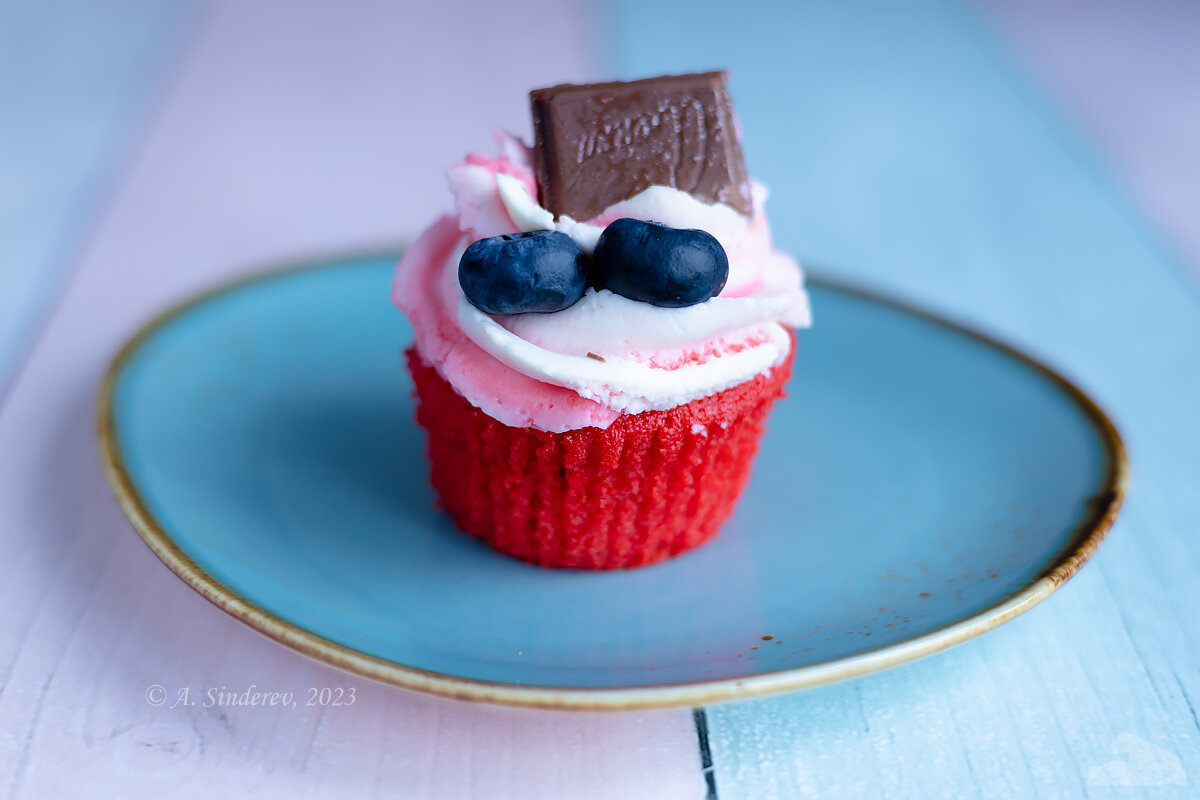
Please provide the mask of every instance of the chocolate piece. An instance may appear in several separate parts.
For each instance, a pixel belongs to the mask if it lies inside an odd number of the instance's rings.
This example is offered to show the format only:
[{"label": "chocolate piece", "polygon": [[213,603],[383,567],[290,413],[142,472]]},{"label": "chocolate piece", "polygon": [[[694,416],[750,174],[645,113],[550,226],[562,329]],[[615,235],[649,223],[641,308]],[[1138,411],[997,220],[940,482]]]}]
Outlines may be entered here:
[{"label": "chocolate piece", "polygon": [[535,167],[540,203],[557,217],[565,214],[579,221],[590,219],[615,203],[630,198],[654,184],[676,187],[707,203],[723,202],[746,216],[751,214],[751,200],[741,149],[735,131],[725,72],[656,77],[637,81],[557,86],[530,92],[535,134]]}]

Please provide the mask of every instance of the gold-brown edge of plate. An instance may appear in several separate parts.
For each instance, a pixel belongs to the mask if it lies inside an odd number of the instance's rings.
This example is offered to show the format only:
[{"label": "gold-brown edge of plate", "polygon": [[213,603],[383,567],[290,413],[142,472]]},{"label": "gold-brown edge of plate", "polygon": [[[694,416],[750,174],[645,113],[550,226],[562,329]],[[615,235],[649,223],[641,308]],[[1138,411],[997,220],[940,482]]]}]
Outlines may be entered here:
[{"label": "gold-brown edge of plate", "polygon": [[178,547],[149,509],[125,467],[113,414],[113,396],[123,365],[159,329],[206,302],[251,286],[315,270],[343,268],[399,258],[397,253],[379,253],[328,259],[263,270],[205,291],[162,312],[139,329],[116,354],[104,376],[97,404],[98,440],[104,470],[120,506],[150,550],[185,583],[221,609],[259,633],[320,662],[378,682],[446,698],[521,707],[567,710],[630,710],[703,705],[825,685],[893,667],[941,651],[993,629],[1038,604],[1074,575],[1101,544],[1117,515],[1125,495],[1129,472],[1125,447],[1112,421],[1087,395],[1056,371],[990,336],[933,313],[868,289],[827,278],[808,278],[808,284],[852,296],[907,313],[996,349],[1037,371],[1062,389],[1092,421],[1105,445],[1108,462],[1105,479],[1091,499],[1091,514],[1076,527],[1069,543],[1034,582],[975,615],[910,639],[841,659],[763,673],[701,681],[634,687],[559,687],[493,682],[434,672],[392,662],[334,642],[294,624],[254,604],[206,572]]}]

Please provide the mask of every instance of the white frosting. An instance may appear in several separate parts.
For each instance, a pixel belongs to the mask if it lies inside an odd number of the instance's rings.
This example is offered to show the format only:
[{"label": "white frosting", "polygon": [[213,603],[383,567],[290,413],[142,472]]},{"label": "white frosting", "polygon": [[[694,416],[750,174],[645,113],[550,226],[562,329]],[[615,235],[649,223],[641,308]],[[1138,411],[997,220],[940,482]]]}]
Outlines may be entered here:
[{"label": "white frosting", "polygon": [[571,389],[583,397],[624,413],[667,409],[722,391],[760,374],[766,374],[786,357],[792,344],[786,328],[776,324],[751,333],[766,333],[766,340],[753,346],[712,358],[702,363],[688,363],[673,369],[659,369],[631,359],[607,357],[600,361],[587,356],[566,355],[539,347],[511,333],[494,319],[476,309],[464,297],[460,299],[458,320],[468,338],[506,365],[538,380]]},{"label": "white frosting", "polygon": [[549,350],[583,356],[589,351],[604,355],[624,355],[685,347],[696,343],[732,337],[732,341],[739,341],[738,332],[756,329],[774,320],[793,327],[806,327],[810,322],[807,298],[802,294],[764,292],[740,297],[715,297],[704,303],[682,308],[663,308],[632,300],[609,291],[589,288],[581,299],[569,308],[554,314],[523,314],[495,317],[498,323],[520,338]]},{"label": "white frosting", "polygon": [[[750,219],[723,204],[706,204],[677,189],[654,185],[630,199],[616,204],[594,219],[581,222],[564,216],[557,219],[535,201],[528,149],[515,140],[500,136],[501,158],[474,157],[451,169],[449,178],[464,239],[441,267],[438,301],[470,342],[508,368],[540,382],[567,389],[616,413],[667,409],[711,395],[768,372],[787,358],[793,344],[788,328],[808,327],[811,320],[800,269],[792,258],[773,249],[762,208],[767,192],[760,184],[751,183],[755,214]],[[678,228],[699,228],[712,234],[724,246],[730,262],[729,278],[720,296],[687,308],[665,308],[637,302],[605,290],[590,289],[570,308],[551,314],[487,315],[468,303],[458,283],[457,268],[462,249],[471,240],[515,231],[556,230],[568,235],[590,254],[605,226],[621,216],[653,220]],[[499,418],[506,412],[487,396],[468,399]],[[534,427],[562,427],[561,419],[552,424],[533,421]]]},{"label": "white frosting", "polygon": [[[790,335],[781,320],[798,327],[809,324],[807,297],[768,293],[735,298],[717,297],[687,308],[663,308],[632,300],[605,290],[589,289],[582,299],[567,309],[551,314],[488,315],[473,306],[463,294],[455,268],[462,253],[457,249],[443,273],[443,303],[457,310],[457,322],[467,338],[506,366],[542,382],[570,389],[583,397],[622,413],[668,409],[723,390],[770,371],[787,357],[791,347]],[[697,351],[708,357],[702,361],[694,361]]]},{"label": "white frosting", "polygon": [[[522,180],[502,173],[495,176],[496,189],[507,214],[520,230],[556,230],[569,236],[589,255],[594,251],[596,243],[608,221],[623,217],[654,220],[675,228],[697,228],[708,232],[720,241],[727,251],[734,249],[746,235],[750,220],[724,204],[707,204],[676,188],[658,185],[649,187],[634,197],[614,205],[598,218],[606,221],[604,226],[579,222],[564,214],[556,222],[552,213],[538,204]],[[752,181],[752,193],[756,207],[760,207],[768,195],[766,187]]]}]

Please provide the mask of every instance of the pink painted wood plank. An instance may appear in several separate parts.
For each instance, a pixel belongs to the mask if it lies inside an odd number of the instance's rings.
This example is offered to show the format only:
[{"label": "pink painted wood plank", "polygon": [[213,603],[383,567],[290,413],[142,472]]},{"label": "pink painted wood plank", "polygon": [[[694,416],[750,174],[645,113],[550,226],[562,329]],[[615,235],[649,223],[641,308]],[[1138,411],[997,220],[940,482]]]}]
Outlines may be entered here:
[{"label": "pink painted wood plank", "polygon": [[[521,0],[501,15],[463,1],[440,4],[233,2],[216,5],[105,222],[0,414],[0,743],[0,794],[21,798],[286,796],[290,797],[699,798],[705,790],[690,710],[613,714],[554,713],[485,707],[423,697],[358,680],[295,655],[232,621],[174,578],[137,539],[112,498],[100,471],[93,430],[93,407],[100,377],[122,340],[165,304],[246,269],[289,258],[397,242],[412,234],[448,203],[441,170],[468,148],[488,147],[491,125],[527,131],[525,92],[535,84],[594,76],[590,32],[580,5]],[[309,687],[354,688],[354,705],[340,708],[169,708],[180,689],[241,691],[251,686],[305,696]],[[164,706],[147,703],[147,688],[158,685],[166,692]]]}]

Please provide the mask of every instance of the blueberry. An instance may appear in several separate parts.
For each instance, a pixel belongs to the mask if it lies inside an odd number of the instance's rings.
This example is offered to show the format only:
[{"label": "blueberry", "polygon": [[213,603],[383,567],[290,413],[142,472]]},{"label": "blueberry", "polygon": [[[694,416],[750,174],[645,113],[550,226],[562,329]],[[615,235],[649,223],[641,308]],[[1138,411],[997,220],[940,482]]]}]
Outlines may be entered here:
[{"label": "blueberry", "polygon": [[724,286],[728,276],[728,258],[721,244],[710,234],[702,230],[672,228],[660,223],[627,218],[612,222],[601,234],[594,252],[593,265],[597,281],[606,288],[625,297],[659,306],[677,308],[701,303],[718,294]]},{"label": "blueberry", "polygon": [[467,247],[459,262],[459,282],[468,300],[479,309],[490,314],[509,314],[527,312],[553,312],[567,308],[580,299],[586,286],[587,274],[587,257],[570,237],[560,232],[540,230],[479,239]]}]

